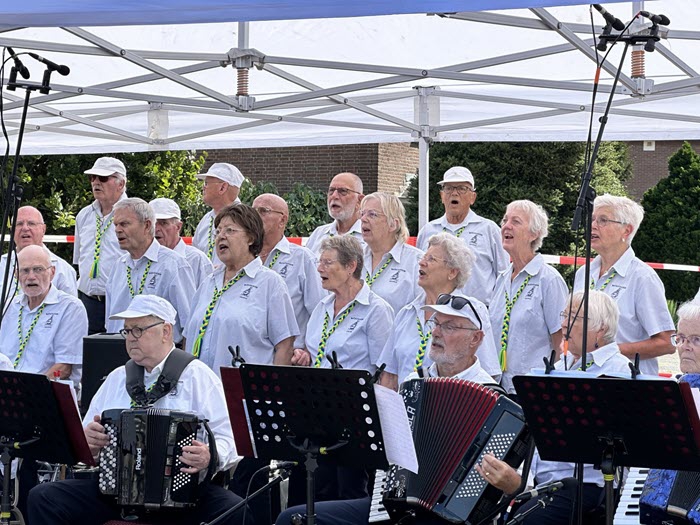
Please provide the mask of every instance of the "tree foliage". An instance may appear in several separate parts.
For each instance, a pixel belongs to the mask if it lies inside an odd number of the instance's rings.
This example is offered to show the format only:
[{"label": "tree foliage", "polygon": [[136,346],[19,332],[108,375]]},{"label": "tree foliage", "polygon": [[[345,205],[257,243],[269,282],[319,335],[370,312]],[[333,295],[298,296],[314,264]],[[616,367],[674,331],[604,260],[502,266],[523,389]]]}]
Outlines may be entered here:
[{"label": "tree foliage", "polygon": [[[633,242],[636,254],[643,260],[656,261],[671,261],[682,264],[698,265],[698,250],[700,240],[700,157],[687,142],[669,160],[669,176],[645,193],[642,202],[645,209],[645,218]],[[659,273],[666,289],[666,298],[681,302],[693,298],[700,285],[700,275],[696,272],[664,271]]]}]

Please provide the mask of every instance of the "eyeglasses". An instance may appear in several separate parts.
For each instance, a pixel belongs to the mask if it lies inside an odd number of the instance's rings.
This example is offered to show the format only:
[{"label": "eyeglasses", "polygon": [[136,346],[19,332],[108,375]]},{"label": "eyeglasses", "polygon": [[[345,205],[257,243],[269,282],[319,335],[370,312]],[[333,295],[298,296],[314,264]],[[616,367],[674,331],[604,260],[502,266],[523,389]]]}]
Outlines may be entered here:
[{"label": "eyeglasses", "polygon": [[320,266],[327,267],[331,265],[336,262],[339,262],[338,259],[318,259],[317,261],[317,265]]},{"label": "eyeglasses", "polygon": [[604,217],[593,217],[591,222],[597,222],[598,226],[603,228],[607,226],[609,223],[622,224],[626,224],[625,222],[621,221],[614,220],[603,216]]},{"label": "eyeglasses", "polygon": [[421,262],[422,261],[429,264],[438,261],[442,262],[446,262],[447,260],[442,258],[436,257],[432,255],[428,255],[426,254],[421,258]]},{"label": "eyeglasses", "polygon": [[42,275],[45,271],[49,269],[51,267],[35,266],[34,267],[30,267],[20,268],[19,270],[19,274],[23,276],[27,276],[32,272],[37,275]]},{"label": "eyeglasses", "polygon": [[20,221],[15,224],[16,228],[20,229],[26,226],[28,228],[32,228],[32,229],[44,224],[43,222],[27,221]]},{"label": "eyeglasses", "polygon": [[674,346],[678,347],[683,345],[687,343],[691,346],[695,348],[700,348],[700,335],[696,335],[686,336],[682,334],[676,333],[671,336],[671,341]]},{"label": "eyeglasses", "polygon": [[347,188],[342,188],[334,187],[330,186],[327,193],[329,197],[333,195],[334,192],[338,192],[339,196],[344,197],[348,195],[351,191],[351,193],[360,194],[360,192]]},{"label": "eyeglasses", "polygon": [[470,300],[464,297],[459,296],[455,296],[448,294],[440,294],[437,299],[436,304],[441,305],[448,305],[455,310],[462,310],[465,306],[469,306],[477,321],[480,331],[482,328],[482,322],[476,310]]},{"label": "eyeglasses", "polygon": [[[571,314],[570,313],[566,311],[562,311],[559,315],[560,315],[560,319],[563,321],[565,319],[569,319],[569,318]],[[570,323],[571,322],[572,324],[578,321],[583,319],[583,315],[577,315],[571,319]],[[590,323],[590,317],[588,320],[589,320]]]},{"label": "eyeglasses", "polygon": [[233,235],[234,233],[239,232],[244,232],[245,234],[245,230],[232,228],[233,227],[225,227],[227,228],[213,230],[215,231],[214,232],[215,237],[222,236],[227,238]]},{"label": "eyeglasses", "polygon": [[451,193],[456,192],[460,195],[462,195],[475,190],[470,187],[465,185],[461,185],[455,186],[447,185],[449,186],[444,186],[439,190],[444,193]]},{"label": "eyeglasses", "polygon": [[266,215],[270,213],[276,213],[284,216],[284,212],[276,210],[273,209],[265,206],[258,206],[253,208],[261,215]]},{"label": "eyeglasses", "polygon": [[103,176],[91,174],[90,173],[89,178],[91,182],[98,178],[101,183],[107,183],[112,176]]},{"label": "eyeglasses", "polygon": [[444,335],[449,337],[457,330],[462,330],[477,331],[480,329],[468,327],[461,327],[455,326],[451,324],[445,323],[441,323],[437,322],[433,317],[426,322],[426,325],[432,333],[436,327],[439,327]]},{"label": "eyeglasses", "polygon": [[385,216],[385,214],[378,212],[374,210],[361,210],[360,212],[360,216],[361,218],[366,217],[371,220],[374,220],[381,216]]},{"label": "eyeglasses", "polygon": [[125,339],[130,335],[136,339],[140,339],[145,331],[151,328],[159,325],[164,324],[164,320],[144,327],[123,328],[118,331]]}]

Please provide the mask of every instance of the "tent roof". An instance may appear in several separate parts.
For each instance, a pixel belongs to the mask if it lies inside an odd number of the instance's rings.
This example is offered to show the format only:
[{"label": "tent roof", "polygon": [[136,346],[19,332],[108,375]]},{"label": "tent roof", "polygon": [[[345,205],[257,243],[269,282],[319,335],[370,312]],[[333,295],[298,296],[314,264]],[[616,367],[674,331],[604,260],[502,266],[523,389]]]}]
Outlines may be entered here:
[{"label": "tent roof", "polygon": [[[436,141],[526,141],[585,140],[595,71],[590,13],[587,5],[498,12],[462,12],[449,15],[398,15],[373,17],[178,25],[6,29],[0,33],[0,46],[11,46],[18,52],[35,51],[72,69],[66,78],[53,72],[50,95],[33,94],[23,148],[24,154],[135,151],[154,149],[201,149],[414,141],[423,136]],[[631,78],[628,55],[604,137],[609,140],[700,139],[700,91],[699,15],[690,1],[663,0],[648,4],[671,18],[671,29],[662,28],[655,53],[645,53],[646,78]],[[598,117],[604,108],[622,46],[618,45],[608,58],[594,107]],[[19,128],[23,90],[3,93],[6,124],[14,139]],[[235,65],[249,70],[249,96],[237,96]],[[632,19],[632,3],[608,7],[622,20]],[[22,55],[35,83],[44,67]],[[635,33],[649,30],[640,20],[630,28]],[[593,13],[596,35],[601,33],[599,14]],[[463,1],[450,6],[480,5]],[[400,2],[401,8],[417,4]]]}]

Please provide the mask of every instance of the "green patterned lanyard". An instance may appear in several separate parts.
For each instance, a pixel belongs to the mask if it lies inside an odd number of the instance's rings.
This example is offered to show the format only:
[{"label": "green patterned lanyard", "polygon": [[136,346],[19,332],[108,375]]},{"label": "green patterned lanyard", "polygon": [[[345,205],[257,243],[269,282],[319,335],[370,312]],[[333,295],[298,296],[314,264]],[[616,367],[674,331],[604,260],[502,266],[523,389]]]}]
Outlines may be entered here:
[{"label": "green patterned lanyard", "polygon": [[132,283],[132,274],[131,267],[127,264],[126,268],[127,278],[127,282],[131,298],[133,299],[135,295],[140,295],[143,291],[150,268],[152,264],[152,260],[148,260],[142,277],[139,286],[138,292],[134,291]]},{"label": "green patterned lanyard", "polygon": [[210,216],[210,221],[208,231],[208,241],[207,256],[211,261],[213,256],[214,250],[214,244],[215,246],[214,237],[212,236],[214,225],[214,215]]},{"label": "green patterned lanyard", "polygon": [[509,301],[508,290],[505,291],[505,311],[502,328],[501,337],[501,346],[499,354],[499,360],[501,371],[506,371],[506,354],[508,342],[508,337],[510,321],[510,314],[516,302],[527,285],[532,275],[528,275],[517,291],[513,299]]},{"label": "green patterned lanyard", "polygon": [[89,274],[90,278],[95,280],[99,275],[99,262],[101,250],[101,244],[103,236],[112,223],[113,221],[113,216],[108,219],[103,229],[102,226],[102,220],[99,215],[96,214],[96,228],[95,247],[93,261]]},{"label": "green patterned lanyard", "polygon": [[245,275],[245,271],[241,270],[237,275],[226,283],[221,290],[217,289],[215,284],[213,296],[207,308],[197,336],[193,345],[192,353],[197,359],[200,356],[203,339],[210,322],[213,311],[218,301],[222,295]]},{"label": "green patterned lanyard", "polygon": [[340,324],[344,321],[354,308],[357,301],[353,301],[345,311],[340,316],[331,327],[330,331],[328,331],[328,327],[330,320],[329,312],[326,312],[322,332],[314,365],[315,368],[319,368],[325,355],[325,350],[328,340]]},{"label": "green patterned lanyard", "polygon": [[[615,276],[617,275],[615,270],[614,269],[610,276],[606,279],[602,285],[598,290],[599,291],[603,291]],[[590,285],[590,289],[595,290],[595,284],[593,279],[591,279]]]},{"label": "green patterned lanyard", "polygon": [[[459,238],[466,228],[466,226],[464,226],[452,233],[457,237],[458,238]],[[443,227],[443,232],[452,232],[449,230],[445,227]]]},{"label": "green patterned lanyard", "polygon": [[[155,387],[157,383],[157,379],[146,389],[146,393],[150,393]],[[137,408],[139,405],[136,400],[132,399],[131,398],[130,404],[130,408]]]},{"label": "green patterned lanyard", "polygon": [[47,303],[42,304],[30,326],[28,331],[26,337],[22,337],[22,319],[24,306],[20,306],[18,318],[18,328],[19,350],[13,364],[14,368],[17,368],[26,347],[29,341],[35,327]]},{"label": "green patterned lanyard", "polygon": [[420,316],[416,316],[416,321],[418,332],[420,339],[419,348],[415,360],[414,371],[418,372],[418,369],[422,367],[423,363],[428,340],[431,338],[432,332],[431,330],[424,334],[420,320]]},{"label": "green patterned lanyard", "polygon": [[278,250],[273,257],[268,267],[268,268],[272,269],[272,268],[275,264],[277,261],[281,253],[282,252]]},{"label": "green patterned lanyard", "polygon": [[373,276],[370,276],[370,272],[366,272],[365,281],[370,289],[373,283],[383,272],[390,264],[393,260],[393,258],[390,254],[387,260]]}]

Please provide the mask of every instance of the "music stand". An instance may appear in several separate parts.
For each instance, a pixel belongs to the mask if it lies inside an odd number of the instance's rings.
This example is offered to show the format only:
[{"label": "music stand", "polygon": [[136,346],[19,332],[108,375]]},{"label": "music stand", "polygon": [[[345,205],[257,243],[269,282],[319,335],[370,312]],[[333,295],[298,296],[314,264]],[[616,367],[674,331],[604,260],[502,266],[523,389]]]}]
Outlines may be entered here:
[{"label": "music stand", "polygon": [[606,498],[606,523],[612,524],[613,514],[613,473],[617,466],[631,466],[700,471],[700,421],[689,385],[669,380],[624,379],[600,377],[573,377],[555,373],[547,376],[515,376],[513,382],[540,455],[544,460],[592,464],[604,473]]},{"label": "music stand", "polygon": [[89,465],[94,465],[94,461],[85,437],[77,409],[70,390],[71,386],[50,380],[44,375],[10,371],[0,371],[0,446],[2,450],[2,463],[5,471],[0,517],[0,523],[9,524],[11,508],[9,493],[10,471],[11,460],[17,457],[28,457],[53,463],[75,464],[81,461]]},{"label": "music stand", "polygon": [[299,367],[243,364],[240,368],[221,368],[221,374],[238,452],[243,455],[272,460],[304,461],[307,474],[307,505],[306,522],[311,525],[315,524],[315,509],[314,505],[315,487],[314,479],[318,456],[333,457],[337,464],[370,469],[386,469],[388,465],[371,374],[364,370],[340,369],[322,369]]}]

